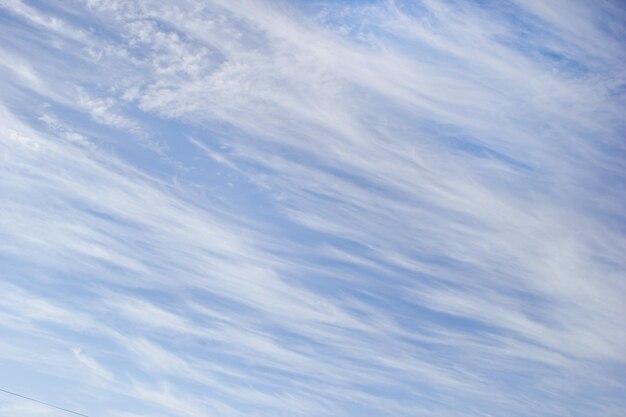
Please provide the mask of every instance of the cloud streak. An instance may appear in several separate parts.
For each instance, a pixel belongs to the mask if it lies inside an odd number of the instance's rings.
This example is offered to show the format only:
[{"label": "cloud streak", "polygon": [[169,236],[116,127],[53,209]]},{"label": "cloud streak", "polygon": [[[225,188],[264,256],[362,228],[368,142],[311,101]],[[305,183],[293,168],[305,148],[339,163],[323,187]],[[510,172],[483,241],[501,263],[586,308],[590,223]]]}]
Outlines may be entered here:
[{"label": "cloud streak", "polygon": [[[324,3],[221,1],[144,2],[90,1],[40,7],[17,1],[0,2],[2,44],[0,127],[1,142],[0,317],[2,385],[93,416],[382,416],[565,416],[619,416],[625,411],[626,334],[620,317],[626,316],[624,200],[624,110],[626,10],[616,2],[410,2]],[[1,412],[37,416],[42,412],[0,398]]]}]

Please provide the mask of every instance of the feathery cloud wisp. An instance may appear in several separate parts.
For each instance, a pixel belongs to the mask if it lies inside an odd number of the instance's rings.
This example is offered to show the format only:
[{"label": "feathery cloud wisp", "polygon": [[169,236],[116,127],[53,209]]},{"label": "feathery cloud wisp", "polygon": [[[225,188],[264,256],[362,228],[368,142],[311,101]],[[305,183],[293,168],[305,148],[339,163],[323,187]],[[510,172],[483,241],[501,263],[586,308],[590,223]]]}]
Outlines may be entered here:
[{"label": "feathery cloud wisp", "polygon": [[[459,416],[476,415],[617,416],[625,413],[626,315],[624,204],[624,111],[626,11],[618,2],[457,1],[315,3],[248,1],[96,1],[35,5],[16,0],[0,2],[0,132],[2,151],[0,209],[0,359],[0,384],[96,416],[283,416]],[[40,410],[0,399],[0,412],[40,415]]]}]

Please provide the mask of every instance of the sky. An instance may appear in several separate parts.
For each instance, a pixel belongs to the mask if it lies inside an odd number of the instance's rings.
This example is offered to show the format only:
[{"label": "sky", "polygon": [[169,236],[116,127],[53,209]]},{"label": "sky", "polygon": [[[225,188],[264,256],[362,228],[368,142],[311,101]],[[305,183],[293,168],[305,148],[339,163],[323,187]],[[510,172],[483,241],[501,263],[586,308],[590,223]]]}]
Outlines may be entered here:
[{"label": "sky", "polygon": [[[390,0],[386,1],[188,0],[86,0],[40,1],[0,0],[0,388],[93,417],[501,417],[622,417],[626,415],[626,5],[621,0]],[[65,412],[0,392],[0,417],[68,416]]]}]

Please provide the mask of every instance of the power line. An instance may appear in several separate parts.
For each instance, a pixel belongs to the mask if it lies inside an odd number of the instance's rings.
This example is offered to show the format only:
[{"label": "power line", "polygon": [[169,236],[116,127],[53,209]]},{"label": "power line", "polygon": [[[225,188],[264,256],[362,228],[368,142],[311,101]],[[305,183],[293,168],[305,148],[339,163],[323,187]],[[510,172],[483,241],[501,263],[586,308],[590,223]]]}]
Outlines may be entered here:
[{"label": "power line", "polygon": [[0,391],[14,396],[44,405],[53,408],[60,410],[76,415],[84,417],[88,417],[90,416],[84,414],[60,407],[32,398],[13,392],[0,388]]}]

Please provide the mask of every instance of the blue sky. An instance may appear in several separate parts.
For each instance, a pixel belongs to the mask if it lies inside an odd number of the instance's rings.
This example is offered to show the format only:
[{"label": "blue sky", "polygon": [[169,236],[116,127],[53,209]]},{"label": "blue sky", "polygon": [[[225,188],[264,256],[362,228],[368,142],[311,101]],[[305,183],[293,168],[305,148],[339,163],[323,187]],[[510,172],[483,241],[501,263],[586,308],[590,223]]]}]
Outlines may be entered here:
[{"label": "blue sky", "polygon": [[[626,121],[626,9],[621,1],[535,0],[485,1],[173,1],[98,0],[53,2],[1,0],[0,13],[0,387],[96,417],[381,416],[618,416],[626,415]],[[0,416],[63,416],[43,406],[0,394]]]}]

